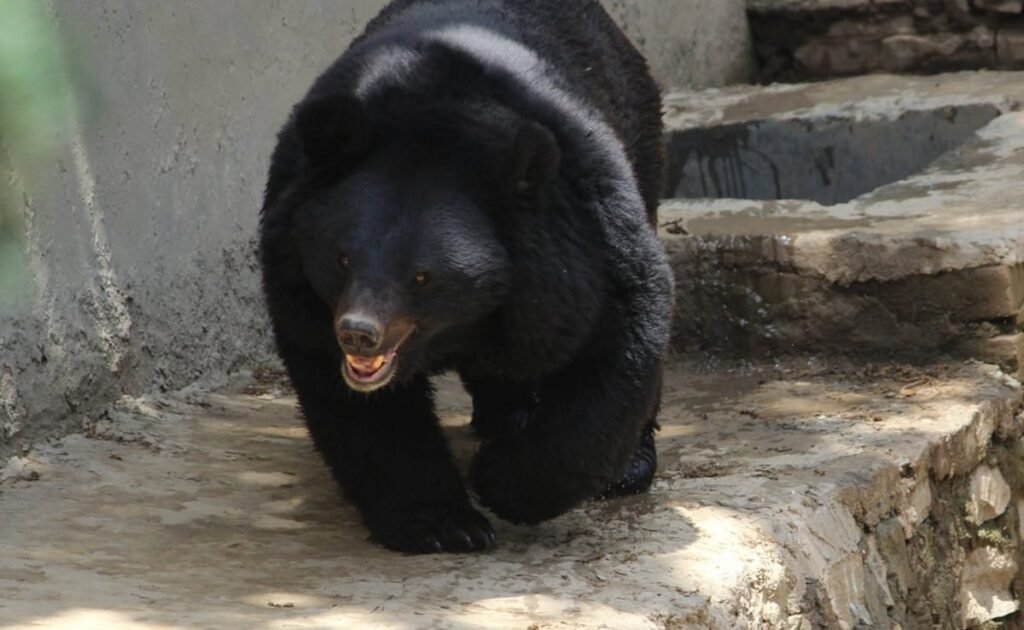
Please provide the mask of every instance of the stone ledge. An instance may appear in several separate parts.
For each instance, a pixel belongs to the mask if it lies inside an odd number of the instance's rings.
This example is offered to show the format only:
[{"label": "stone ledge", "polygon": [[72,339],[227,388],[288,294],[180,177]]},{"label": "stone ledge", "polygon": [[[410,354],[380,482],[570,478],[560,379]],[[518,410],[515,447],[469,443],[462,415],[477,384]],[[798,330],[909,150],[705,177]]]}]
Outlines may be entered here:
[{"label": "stone ledge", "polygon": [[883,74],[802,84],[776,84],[768,86],[736,86],[695,91],[678,91],[665,95],[665,122],[668,133],[700,127],[721,126],[769,119],[780,120],[814,120],[837,118],[857,120],[872,119],[894,119],[909,111],[934,110],[947,107],[959,108],[974,105],[992,105],[1004,113],[1017,110],[1024,104],[1024,72],[981,71],[977,72],[958,72],[932,76],[907,76]]},{"label": "stone ledge", "polygon": [[[808,362],[759,367],[673,365],[666,380],[659,475],[650,494],[624,500],[592,503],[533,529],[497,524],[501,546],[493,553],[475,556],[407,557],[384,551],[367,542],[355,512],[341,500],[310,446],[289,398],[255,385],[227,394],[189,393],[121,401],[107,416],[87,423],[94,439],[74,435],[26,454],[0,475],[5,533],[0,549],[0,625],[10,629],[124,625],[139,629],[163,627],[391,627],[768,628],[961,626],[1011,614],[1018,608],[1024,474],[1019,385],[994,368],[977,364],[942,365],[923,370],[897,366],[848,366]],[[462,463],[475,447],[467,432],[467,403],[452,380],[441,382],[439,407]]]},{"label": "stone ledge", "polygon": [[[847,121],[853,132],[865,121],[898,120],[908,112],[955,112],[985,103],[1002,113],[962,144],[921,171],[843,203],[828,205],[802,200],[674,199],[662,205],[662,236],[677,275],[677,347],[687,350],[724,350],[757,356],[791,352],[835,352],[920,359],[944,353],[992,360],[1015,372],[1021,366],[1020,334],[1024,329],[1024,218],[1018,182],[1024,181],[1024,114],[1013,112],[1024,96],[1022,74],[971,73],[916,79],[871,77],[807,86],[778,86],[759,91],[741,89],[710,92],[705,96],[683,94],[667,98],[670,135],[704,129],[712,138],[718,128],[781,120],[811,129],[821,121]],[[739,153],[740,166],[726,168],[732,176],[757,175]],[[788,168],[785,154],[764,153],[776,172]],[[839,160],[832,167],[837,177],[851,170]],[[759,148],[741,144],[737,150],[761,155]],[[875,134],[860,140],[854,134],[847,142],[876,142]]]}]

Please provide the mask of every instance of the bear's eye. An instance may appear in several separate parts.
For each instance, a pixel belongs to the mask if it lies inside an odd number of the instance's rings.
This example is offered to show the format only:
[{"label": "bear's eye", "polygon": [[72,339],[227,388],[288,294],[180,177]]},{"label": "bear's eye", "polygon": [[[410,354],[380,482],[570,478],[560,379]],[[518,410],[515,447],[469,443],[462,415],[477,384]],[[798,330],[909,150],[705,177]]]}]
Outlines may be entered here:
[{"label": "bear's eye", "polygon": [[349,257],[344,254],[339,254],[338,259],[338,265],[340,269],[347,270],[350,264]]},{"label": "bear's eye", "polygon": [[414,281],[417,286],[425,286],[429,281],[429,275],[425,272],[417,272],[414,277]]}]

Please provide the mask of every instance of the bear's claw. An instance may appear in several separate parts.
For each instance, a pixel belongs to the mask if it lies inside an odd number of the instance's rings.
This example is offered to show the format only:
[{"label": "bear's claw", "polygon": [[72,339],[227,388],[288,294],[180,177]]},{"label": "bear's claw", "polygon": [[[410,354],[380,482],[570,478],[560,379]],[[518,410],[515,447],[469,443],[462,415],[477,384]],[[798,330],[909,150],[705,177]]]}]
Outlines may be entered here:
[{"label": "bear's claw", "polygon": [[652,425],[645,430],[639,447],[632,457],[625,474],[616,482],[609,485],[598,497],[603,499],[640,494],[646,491],[652,483],[657,467],[657,456],[654,438],[655,427]]},{"label": "bear's claw", "polygon": [[454,508],[435,506],[416,506],[403,514],[393,514],[386,523],[373,528],[371,539],[392,550],[410,553],[470,552],[483,551],[496,546],[496,536],[492,527],[487,519],[471,507]]}]

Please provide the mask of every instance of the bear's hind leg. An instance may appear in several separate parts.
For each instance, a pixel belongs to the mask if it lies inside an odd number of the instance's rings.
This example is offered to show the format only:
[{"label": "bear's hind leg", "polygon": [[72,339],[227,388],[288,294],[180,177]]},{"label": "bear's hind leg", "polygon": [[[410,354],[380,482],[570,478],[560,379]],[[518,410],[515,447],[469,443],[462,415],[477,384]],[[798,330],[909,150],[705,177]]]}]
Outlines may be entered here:
[{"label": "bear's hind leg", "polygon": [[[593,349],[543,382],[538,404],[525,427],[515,435],[484,442],[473,462],[470,477],[481,502],[500,517],[511,522],[533,524],[559,515],[582,502],[600,495],[621,480],[630,488],[644,489],[649,485],[654,467],[653,435],[646,429],[657,410],[662,368],[660,356],[641,347],[630,353],[621,352],[622,345]],[[635,474],[632,460],[640,458]]]}]

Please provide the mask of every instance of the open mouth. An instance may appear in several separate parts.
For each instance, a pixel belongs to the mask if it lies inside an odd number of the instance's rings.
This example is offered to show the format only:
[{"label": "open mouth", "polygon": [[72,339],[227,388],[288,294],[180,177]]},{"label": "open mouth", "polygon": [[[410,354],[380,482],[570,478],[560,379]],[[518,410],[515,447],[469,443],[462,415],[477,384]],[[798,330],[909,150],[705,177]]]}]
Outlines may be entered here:
[{"label": "open mouth", "polygon": [[396,369],[398,360],[395,349],[386,354],[368,357],[345,355],[342,367],[342,373],[348,385],[354,390],[367,392],[382,387],[390,381]]},{"label": "open mouth", "polygon": [[391,350],[383,354],[374,356],[361,356],[346,354],[342,363],[342,375],[348,386],[354,390],[362,392],[369,392],[385,386],[390,382],[396,372],[399,359],[397,355],[399,349],[412,333],[406,334]]}]

